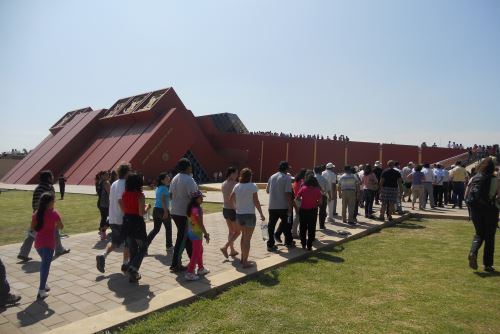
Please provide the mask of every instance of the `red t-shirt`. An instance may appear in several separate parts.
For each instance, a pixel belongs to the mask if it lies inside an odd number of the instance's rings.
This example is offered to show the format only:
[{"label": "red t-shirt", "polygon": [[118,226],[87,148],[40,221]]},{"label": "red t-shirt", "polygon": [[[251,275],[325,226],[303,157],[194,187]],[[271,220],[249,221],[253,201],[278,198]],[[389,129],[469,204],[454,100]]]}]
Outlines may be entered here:
[{"label": "red t-shirt", "polygon": [[318,203],[321,198],[322,197],[320,188],[316,187],[306,186],[302,186],[298,192],[297,194],[297,198],[301,197],[302,199],[301,204],[301,208],[304,209],[313,209],[317,207]]},{"label": "red t-shirt", "polygon": [[299,191],[303,184],[303,180],[299,181],[300,182],[295,181],[293,182],[292,187],[293,191],[295,196],[297,196],[298,191]]},{"label": "red t-shirt", "polygon": [[[49,208],[45,210],[43,221],[43,225],[40,231],[37,231],[35,239],[35,248],[38,249],[44,248],[55,249],[55,237],[56,223],[61,220],[60,216],[57,211]],[[32,221],[35,222],[36,227],[36,211],[32,216]]]},{"label": "red t-shirt", "polygon": [[124,214],[139,215],[139,199],[142,194],[142,192],[133,192],[125,191],[122,196],[123,209],[124,213]]}]

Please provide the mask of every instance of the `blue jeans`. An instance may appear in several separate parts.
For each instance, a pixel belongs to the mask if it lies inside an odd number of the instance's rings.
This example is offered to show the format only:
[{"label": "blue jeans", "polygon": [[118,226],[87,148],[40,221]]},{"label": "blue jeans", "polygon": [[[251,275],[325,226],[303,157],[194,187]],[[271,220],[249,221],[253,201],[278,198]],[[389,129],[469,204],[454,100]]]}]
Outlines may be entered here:
[{"label": "blue jeans", "polygon": [[41,249],[37,249],[37,251],[41,258],[40,275],[40,281],[39,290],[45,290],[48,277],[50,268],[54,253],[54,250],[49,248],[39,248]]}]

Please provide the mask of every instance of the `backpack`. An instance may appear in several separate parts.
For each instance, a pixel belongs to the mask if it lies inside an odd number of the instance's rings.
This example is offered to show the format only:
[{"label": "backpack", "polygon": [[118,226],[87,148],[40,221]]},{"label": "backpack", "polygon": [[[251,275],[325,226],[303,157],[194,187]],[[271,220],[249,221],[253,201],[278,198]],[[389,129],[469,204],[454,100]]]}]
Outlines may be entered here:
[{"label": "backpack", "polygon": [[485,208],[490,207],[495,205],[493,201],[489,198],[489,194],[491,181],[491,176],[489,176],[479,173],[473,176],[469,184],[469,190],[467,195],[465,199],[465,203],[471,208]]}]

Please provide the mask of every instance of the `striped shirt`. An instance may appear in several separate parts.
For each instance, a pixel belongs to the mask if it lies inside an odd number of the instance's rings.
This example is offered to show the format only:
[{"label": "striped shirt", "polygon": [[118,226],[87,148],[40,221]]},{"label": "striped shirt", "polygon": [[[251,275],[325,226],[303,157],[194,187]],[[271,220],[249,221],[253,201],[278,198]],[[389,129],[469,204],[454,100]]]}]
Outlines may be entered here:
[{"label": "striped shirt", "polygon": [[43,193],[47,192],[51,192],[55,197],[55,190],[52,184],[46,183],[40,183],[35,189],[33,194],[32,201],[32,207],[33,211],[37,210],[38,208],[40,198]]}]

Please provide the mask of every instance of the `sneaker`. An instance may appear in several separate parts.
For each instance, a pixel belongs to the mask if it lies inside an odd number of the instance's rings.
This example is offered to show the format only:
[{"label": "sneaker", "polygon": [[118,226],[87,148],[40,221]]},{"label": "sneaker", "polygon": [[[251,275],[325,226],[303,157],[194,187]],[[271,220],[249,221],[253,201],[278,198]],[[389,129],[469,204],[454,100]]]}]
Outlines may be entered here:
[{"label": "sneaker", "polygon": [[278,243],[282,243],[282,240],[280,236],[276,234],[274,234],[275,241]]},{"label": "sneaker", "polygon": [[40,300],[42,300],[48,297],[49,295],[47,291],[43,290],[39,290],[37,295],[37,299]]},{"label": "sneaker", "polygon": [[47,283],[45,286],[45,291],[48,292],[51,290],[51,289]]},{"label": "sneaker", "polygon": [[275,245],[271,246],[273,247],[267,247],[267,251],[270,252],[276,252],[278,249],[279,248]]},{"label": "sneaker", "polygon": [[19,295],[8,293],[6,297],[4,299],[0,300],[0,306],[5,306],[14,305],[18,303],[21,299],[21,296]]},{"label": "sneaker", "polygon": [[177,273],[187,270],[187,267],[182,265],[178,265],[174,267],[170,267],[170,271],[174,273]]},{"label": "sneaker", "polygon": [[193,273],[186,273],[185,275],[185,279],[189,281],[195,281],[200,279],[201,278],[197,275]]},{"label": "sneaker", "polygon": [[200,270],[201,269],[198,269],[197,274],[198,275],[200,276],[205,275],[211,272],[210,271],[208,268],[204,267]]},{"label": "sneaker", "polygon": [[104,273],[105,271],[105,259],[104,255],[97,255],[96,258],[96,267],[99,272]]},{"label": "sneaker", "polygon": [[61,256],[66,254],[70,253],[70,249],[68,248],[64,249],[63,250],[63,251],[55,253],[55,257]]},{"label": "sneaker", "polygon": [[121,269],[122,272],[125,276],[128,272],[129,267],[128,264],[122,264]]},{"label": "sneaker", "polygon": [[107,235],[106,232],[100,232],[100,240],[103,241],[107,239]]},{"label": "sneaker", "polygon": [[320,227],[318,228],[322,229],[326,229],[325,225],[324,224],[320,224]]},{"label": "sneaker", "polygon": [[478,257],[474,254],[470,253],[468,257],[469,265],[470,268],[476,270],[478,269],[477,258]]},{"label": "sneaker", "polygon": [[28,262],[28,261],[32,260],[32,258],[27,256],[19,255],[16,257],[23,262]]},{"label": "sneaker", "polygon": [[489,272],[491,273],[496,272],[495,268],[492,266],[485,266],[484,271]]},{"label": "sneaker", "polygon": [[141,276],[138,271],[135,270],[131,268],[128,269],[129,282],[132,283],[137,283],[141,278]]}]

